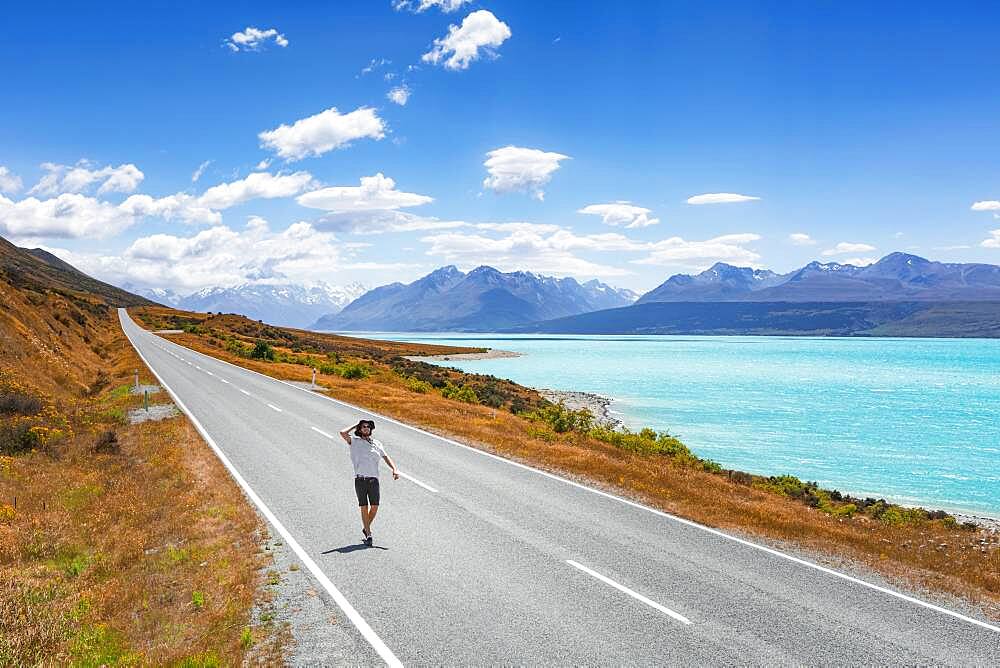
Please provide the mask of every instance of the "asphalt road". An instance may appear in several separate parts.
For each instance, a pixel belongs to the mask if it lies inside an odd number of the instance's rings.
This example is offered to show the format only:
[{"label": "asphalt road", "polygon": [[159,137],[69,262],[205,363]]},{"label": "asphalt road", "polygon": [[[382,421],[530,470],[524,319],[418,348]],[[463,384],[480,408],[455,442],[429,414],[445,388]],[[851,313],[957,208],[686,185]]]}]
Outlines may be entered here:
[{"label": "asphalt road", "polygon": [[406,477],[394,482],[383,464],[381,509],[374,526],[375,548],[363,548],[350,459],[337,431],[372,413],[202,355],[139,328],[122,310],[122,326],[134,346],[218,453],[241,485],[350,619],[356,663],[453,664],[807,664],[824,665],[901,664],[1000,665],[1000,627],[894,592],[872,579],[873,585],[625,500],[376,416],[376,434]]}]

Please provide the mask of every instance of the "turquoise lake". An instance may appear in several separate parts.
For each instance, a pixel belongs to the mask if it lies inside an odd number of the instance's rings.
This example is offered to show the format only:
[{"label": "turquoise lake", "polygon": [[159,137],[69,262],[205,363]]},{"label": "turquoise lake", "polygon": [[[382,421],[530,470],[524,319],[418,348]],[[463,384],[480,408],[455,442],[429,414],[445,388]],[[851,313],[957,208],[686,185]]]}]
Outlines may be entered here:
[{"label": "turquoise lake", "polygon": [[856,495],[881,497],[912,505],[1000,516],[1000,340],[665,336],[606,336],[364,333],[366,337],[496,348],[524,353],[520,358],[441,362],[466,371],[493,374],[528,386],[594,392],[614,399],[611,408],[627,426],[668,430],[700,454],[728,467],[767,475],[790,474]]}]

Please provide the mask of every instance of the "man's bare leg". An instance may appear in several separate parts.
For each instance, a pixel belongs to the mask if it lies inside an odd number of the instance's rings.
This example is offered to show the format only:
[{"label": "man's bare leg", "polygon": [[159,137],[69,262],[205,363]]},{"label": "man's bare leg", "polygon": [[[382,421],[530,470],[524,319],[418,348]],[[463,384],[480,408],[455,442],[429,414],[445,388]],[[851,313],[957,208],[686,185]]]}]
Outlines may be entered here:
[{"label": "man's bare leg", "polygon": [[367,535],[370,535],[370,528],[369,507],[365,506],[359,506],[360,511],[362,520],[364,533]]},{"label": "man's bare leg", "polygon": [[371,523],[373,522],[378,510],[379,506],[377,505],[370,505],[368,508],[368,518],[367,525],[370,532],[371,527]]}]

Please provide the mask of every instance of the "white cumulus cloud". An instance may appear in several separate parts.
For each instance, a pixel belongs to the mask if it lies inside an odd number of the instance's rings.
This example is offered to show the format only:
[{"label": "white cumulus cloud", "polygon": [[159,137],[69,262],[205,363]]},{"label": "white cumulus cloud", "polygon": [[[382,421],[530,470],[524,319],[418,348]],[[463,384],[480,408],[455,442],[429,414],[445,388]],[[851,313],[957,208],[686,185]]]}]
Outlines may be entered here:
[{"label": "white cumulus cloud", "polygon": [[1000,201],[994,200],[989,200],[985,201],[978,201],[972,204],[971,210],[978,211],[1000,211]]},{"label": "white cumulus cloud", "polygon": [[133,164],[123,164],[116,167],[108,166],[92,170],[92,164],[85,159],[72,166],[45,162],[40,165],[47,173],[28,191],[29,195],[53,196],[65,193],[82,193],[97,185],[97,194],[120,192],[124,193],[133,192],[144,179],[144,174]]},{"label": "white cumulus cloud", "polygon": [[204,224],[215,225],[221,223],[221,214],[200,203],[197,197],[184,193],[177,193],[169,196],[157,198],[144,194],[132,195],[120,204],[119,208],[135,218],[146,217],[159,217],[169,221],[178,220],[190,224]]},{"label": "white cumulus cloud", "polygon": [[699,205],[725,203],[732,203],[759,200],[759,197],[745,195],[733,193],[708,193],[689,197],[686,202],[692,205]]},{"label": "white cumulus cloud", "polygon": [[23,187],[23,183],[20,177],[14,174],[5,166],[0,166],[0,193],[6,193],[11,194],[19,192]]},{"label": "white cumulus cloud", "polygon": [[54,198],[42,200],[30,197],[16,202],[0,195],[0,230],[6,237],[102,238],[115,235],[136,222],[136,217],[129,211],[110,203],[77,193],[64,193]]},{"label": "white cumulus cloud", "polygon": [[996,229],[989,232],[990,236],[979,244],[981,247],[990,248],[1000,248],[1000,229]]},{"label": "white cumulus cloud", "polygon": [[817,242],[809,234],[798,232],[789,234],[788,238],[791,243],[795,245],[804,246],[815,245]]},{"label": "white cumulus cloud", "polygon": [[346,114],[341,114],[335,106],[312,116],[298,120],[290,126],[282,124],[277,128],[259,133],[262,148],[273,150],[279,157],[292,161],[311,156],[319,156],[338,148],[348,146],[351,141],[363,138],[382,139],[385,133],[385,124],[372,108],[362,107]]},{"label": "white cumulus cloud", "polygon": [[405,84],[392,88],[387,94],[387,98],[396,104],[402,106],[406,105],[411,94],[411,89]]},{"label": "white cumulus cloud", "polygon": [[254,172],[243,179],[214,186],[205,191],[198,199],[199,204],[210,209],[225,209],[250,200],[260,198],[270,199],[295,196],[314,186],[314,180],[310,173],[303,171],[278,176],[267,172]]},{"label": "white cumulus cloud", "polygon": [[332,213],[343,213],[369,211],[388,210],[417,206],[432,202],[433,198],[423,195],[396,190],[394,180],[380,173],[373,176],[360,178],[360,186],[335,186],[312,191],[299,196],[296,201],[302,206],[325,210]]},{"label": "white cumulus cloud", "polygon": [[535,149],[512,146],[508,146],[487,152],[487,159],[484,163],[489,175],[483,182],[484,187],[499,193],[515,191],[527,191],[540,200],[545,199],[542,187],[550,181],[552,173],[559,169],[561,160],[570,159],[567,155]]},{"label": "white cumulus cloud", "polygon": [[841,242],[832,248],[822,251],[822,256],[831,256],[843,254],[860,253],[877,250],[875,246],[863,243]]},{"label": "white cumulus cloud", "polygon": [[234,33],[227,39],[225,43],[233,52],[248,51],[258,51],[270,41],[282,47],[287,47],[289,43],[285,36],[273,28],[263,30],[249,25],[244,31]]},{"label": "white cumulus cloud", "polygon": [[442,64],[448,70],[463,70],[468,68],[471,62],[477,60],[481,53],[491,56],[495,56],[497,48],[506,40],[511,37],[511,29],[488,10],[478,10],[467,15],[460,25],[450,25],[447,35],[434,41],[433,48],[422,56],[423,63]]},{"label": "white cumulus cloud", "polygon": [[659,219],[650,217],[651,209],[636,206],[627,201],[618,201],[613,203],[589,205],[579,210],[577,213],[601,216],[603,223],[614,226],[623,226],[627,228],[639,228],[659,224]]},{"label": "white cumulus cloud", "polygon": [[75,253],[62,249],[49,250],[88,274],[118,285],[129,284],[147,287],[170,287],[182,294],[205,287],[230,286],[248,282],[275,283],[303,283],[329,278],[332,266],[337,268],[343,255],[341,245],[332,233],[319,231],[308,222],[297,222],[282,230],[272,231],[264,219],[252,217],[244,229],[236,230],[220,225],[186,236],[156,234],[136,239],[123,253],[116,255]]}]

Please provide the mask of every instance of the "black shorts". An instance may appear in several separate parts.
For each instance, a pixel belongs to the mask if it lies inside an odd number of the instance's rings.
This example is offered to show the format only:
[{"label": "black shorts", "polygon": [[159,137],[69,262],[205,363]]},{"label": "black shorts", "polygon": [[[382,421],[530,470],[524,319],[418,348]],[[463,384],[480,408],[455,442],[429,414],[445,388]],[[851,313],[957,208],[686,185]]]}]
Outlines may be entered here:
[{"label": "black shorts", "polygon": [[379,479],[376,477],[355,477],[355,488],[359,504],[359,506],[366,506],[370,505],[375,506],[379,505],[380,498]]}]

